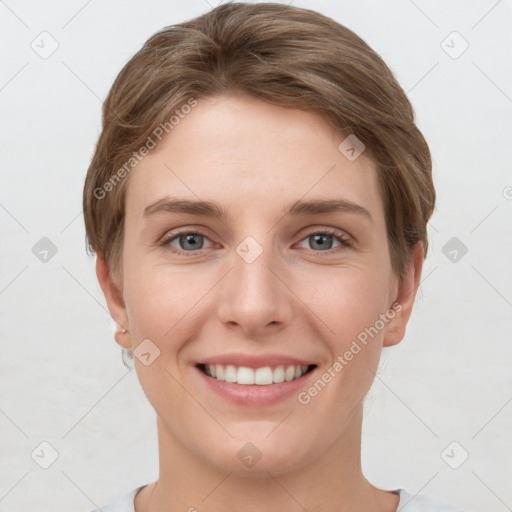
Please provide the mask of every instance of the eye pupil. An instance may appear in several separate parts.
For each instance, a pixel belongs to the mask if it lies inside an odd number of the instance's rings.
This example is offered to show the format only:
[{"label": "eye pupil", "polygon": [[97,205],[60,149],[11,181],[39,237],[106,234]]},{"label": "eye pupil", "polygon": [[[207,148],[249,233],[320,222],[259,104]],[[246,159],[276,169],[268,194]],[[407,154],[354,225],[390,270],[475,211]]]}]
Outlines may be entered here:
[{"label": "eye pupil", "polygon": [[[183,249],[197,249],[198,247],[202,247],[202,241],[203,236],[199,234],[185,234],[187,235],[182,235],[180,238],[180,247]],[[199,243],[197,240],[199,237]],[[186,243],[181,243],[184,241]],[[189,244],[188,246],[186,245]]]},{"label": "eye pupil", "polygon": [[[316,234],[309,237],[312,242],[313,249],[315,244],[318,244],[317,248],[323,249],[324,250],[332,248],[332,244],[333,240],[332,239],[332,235],[322,234]],[[325,240],[327,237],[328,241],[326,242]]]}]

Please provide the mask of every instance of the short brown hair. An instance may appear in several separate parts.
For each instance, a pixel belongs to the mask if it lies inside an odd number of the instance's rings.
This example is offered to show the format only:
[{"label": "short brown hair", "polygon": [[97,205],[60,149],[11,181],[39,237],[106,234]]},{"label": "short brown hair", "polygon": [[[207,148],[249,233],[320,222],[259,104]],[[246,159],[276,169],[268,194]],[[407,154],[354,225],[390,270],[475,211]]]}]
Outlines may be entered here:
[{"label": "short brown hair", "polygon": [[176,110],[191,101],[231,92],[243,93],[283,107],[314,111],[342,133],[353,134],[364,143],[368,155],[377,163],[379,188],[383,199],[392,268],[402,278],[411,260],[411,247],[420,241],[428,247],[426,226],[434,208],[435,192],[432,180],[430,151],[423,136],[415,124],[412,106],[391,71],[379,55],[352,31],[331,19],[311,10],[278,4],[227,3],[189,21],[164,28],[152,36],[127,63],[117,77],[104,103],[102,130],[86,177],[83,196],[83,209],[89,249],[104,254],[114,277],[119,269],[124,226],[125,192],[130,168],[125,165],[152,137],[158,126],[172,128],[169,119]]}]

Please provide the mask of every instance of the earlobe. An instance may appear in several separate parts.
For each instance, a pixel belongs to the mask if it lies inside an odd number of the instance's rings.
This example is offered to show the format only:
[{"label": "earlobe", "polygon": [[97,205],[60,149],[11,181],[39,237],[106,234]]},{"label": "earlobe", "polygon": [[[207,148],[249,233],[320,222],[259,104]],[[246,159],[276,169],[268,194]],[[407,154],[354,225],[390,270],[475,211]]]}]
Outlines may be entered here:
[{"label": "earlobe", "polygon": [[411,250],[412,254],[411,262],[407,270],[407,275],[403,278],[399,280],[397,294],[394,302],[400,306],[395,308],[396,314],[386,328],[383,341],[383,346],[392,346],[397,344],[402,340],[405,335],[407,324],[411,315],[417,291],[419,286],[424,257],[424,248],[422,242],[418,242]]},{"label": "earlobe", "polygon": [[122,292],[114,281],[107,263],[102,253],[97,253],[96,260],[96,272],[97,278],[106,300],[108,308],[112,317],[116,323],[116,328],[114,336],[116,342],[124,348],[131,349],[131,345],[127,330],[128,323],[128,319],[126,311],[126,306],[123,299]]}]

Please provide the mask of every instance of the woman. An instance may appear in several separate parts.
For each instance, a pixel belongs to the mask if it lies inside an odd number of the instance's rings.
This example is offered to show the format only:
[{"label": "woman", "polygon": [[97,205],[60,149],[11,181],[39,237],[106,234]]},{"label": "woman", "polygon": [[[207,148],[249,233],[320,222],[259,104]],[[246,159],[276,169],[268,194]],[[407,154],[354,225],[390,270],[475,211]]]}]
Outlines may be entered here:
[{"label": "woman", "polygon": [[362,473],[360,456],[363,401],[374,380],[382,348],[401,342],[411,313],[427,248],[426,226],[435,203],[429,148],[415,124],[411,105],[384,61],[349,29],[313,11],[275,4],[226,4],[188,22],[166,28],[151,37],[119,74],[104,105],[102,132],[87,175],[84,191],[84,215],[90,248],[97,253],[97,276],[118,329],[114,338],[133,357],[141,386],[157,414],[160,469],[158,480],[131,490],[101,510],[106,511],[323,511],[344,510],[372,512],[457,510],[424,497],[411,495],[405,489],[385,490],[373,486]]}]

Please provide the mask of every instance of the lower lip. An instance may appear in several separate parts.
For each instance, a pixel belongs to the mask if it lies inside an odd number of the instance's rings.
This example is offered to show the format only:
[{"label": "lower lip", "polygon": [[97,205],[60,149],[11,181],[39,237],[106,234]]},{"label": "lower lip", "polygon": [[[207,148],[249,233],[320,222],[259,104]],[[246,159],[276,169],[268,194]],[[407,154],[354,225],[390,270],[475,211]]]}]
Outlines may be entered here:
[{"label": "lower lip", "polygon": [[305,387],[307,382],[316,371],[316,368],[300,377],[292,381],[267,385],[244,385],[218,380],[203,373],[198,367],[194,367],[195,370],[210,389],[226,399],[239,405],[247,405],[255,407],[261,407],[271,405],[297,394]]}]

